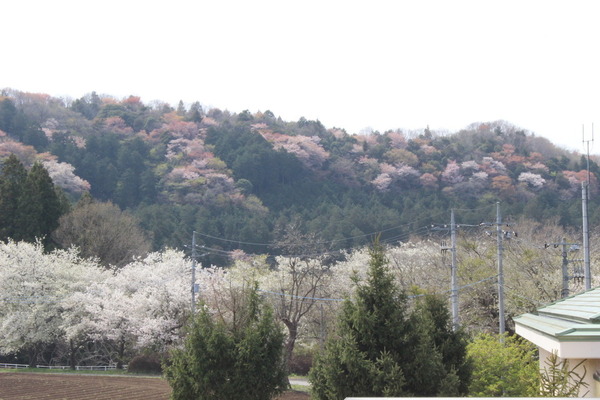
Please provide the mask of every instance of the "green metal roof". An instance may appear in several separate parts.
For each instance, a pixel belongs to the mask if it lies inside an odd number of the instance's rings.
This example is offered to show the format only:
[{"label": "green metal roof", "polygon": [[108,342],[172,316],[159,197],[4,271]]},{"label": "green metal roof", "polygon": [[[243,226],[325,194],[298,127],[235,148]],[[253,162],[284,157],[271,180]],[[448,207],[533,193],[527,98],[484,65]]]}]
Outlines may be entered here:
[{"label": "green metal roof", "polygon": [[541,308],[534,314],[530,313],[524,314],[515,318],[515,323],[563,341],[595,340],[596,341],[600,339],[600,288],[596,288],[564,299],[562,299]]},{"label": "green metal roof", "polygon": [[559,318],[586,323],[600,323],[600,288],[596,288],[585,292],[557,301],[537,310],[537,314],[552,317]]}]

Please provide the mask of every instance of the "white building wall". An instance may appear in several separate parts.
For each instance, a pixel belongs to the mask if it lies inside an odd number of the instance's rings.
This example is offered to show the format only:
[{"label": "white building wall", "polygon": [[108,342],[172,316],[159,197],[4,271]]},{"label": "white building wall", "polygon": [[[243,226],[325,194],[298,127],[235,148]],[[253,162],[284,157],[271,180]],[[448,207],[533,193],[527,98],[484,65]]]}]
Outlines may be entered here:
[{"label": "white building wall", "polygon": [[[600,359],[585,359],[585,361],[574,371],[581,375],[585,375],[584,382],[588,383],[588,387],[580,389],[579,397],[594,398],[600,397],[600,383],[593,378],[594,373],[598,370],[600,370]],[[540,371],[543,371],[547,366],[546,361],[552,352],[538,346]],[[584,359],[568,358],[569,369],[571,369]],[[560,361],[564,359],[559,357]]]}]

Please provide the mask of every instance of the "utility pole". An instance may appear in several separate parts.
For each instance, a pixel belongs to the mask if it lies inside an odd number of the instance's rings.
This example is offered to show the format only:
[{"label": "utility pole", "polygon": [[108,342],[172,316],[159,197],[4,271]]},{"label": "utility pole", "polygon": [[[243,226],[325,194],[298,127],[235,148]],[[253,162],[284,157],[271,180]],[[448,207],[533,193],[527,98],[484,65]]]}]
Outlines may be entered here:
[{"label": "utility pole", "polygon": [[585,290],[591,290],[591,273],[589,241],[588,209],[589,191],[589,186],[591,178],[590,173],[590,163],[589,150],[590,142],[593,142],[593,123],[592,125],[592,139],[585,141],[585,131],[583,126],[582,129],[583,142],[587,144],[587,173],[588,177],[587,182],[582,182],[582,208],[583,230],[584,265],[584,272]]},{"label": "utility pole", "polygon": [[[500,202],[496,202],[496,217],[497,245],[497,273],[498,306],[499,322],[499,329],[500,341],[504,343],[505,323],[504,277],[503,270],[503,238],[506,234],[507,239],[513,236],[517,236],[515,232],[504,232],[502,229],[502,222]],[[493,223],[481,223],[480,226],[489,226],[494,225]]]},{"label": "utility pole", "polygon": [[[446,246],[445,240],[441,244],[441,250],[444,255],[449,249],[451,252],[451,302],[453,326],[453,330],[455,331],[460,327],[459,308],[459,288],[458,281],[457,244],[457,238],[456,240],[457,229],[461,227],[477,227],[481,225],[468,225],[463,224],[457,225],[455,221],[455,214],[454,209],[451,209],[451,220],[450,224],[451,242],[451,247]],[[443,227],[436,227],[432,224],[432,230],[443,230],[447,231],[448,226],[444,223]]]},{"label": "utility pole", "polygon": [[[455,216],[454,209],[451,209],[451,220],[450,224],[451,242],[451,247],[445,246],[445,242],[442,243],[441,248],[442,254],[449,250],[451,251],[451,306],[452,312],[453,330],[456,331],[459,327],[460,323],[459,316],[459,293],[457,269],[458,268],[457,261],[457,250],[456,235],[458,226],[455,221]],[[447,229],[447,225],[444,225],[444,228],[432,228],[435,230]]]},{"label": "utility pole", "polygon": [[193,231],[192,238],[192,267],[191,290],[191,304],[192,316],[195,315],[196,295],[196,257],[197,259],[196,250],[196,233],[197,232]]},{"label": "utility pole", "polygon": [[[561,298],[569,297],[570,291],[569,286],[569,282],[571,279],[576,280],[580,280],[582,277],[581,271],[577,269],[573,270],[573,275],[569,275],[569,264],[575,261],[582,261],[584,260],[577,259],[569,260],[569,251],[575,251],[579,250],[580,243],[567,243],[567,239],[563,238],[560,242],[556,243],[544,243],[544,248],[546,249],[551,246],[555,248],[562,247],[562,253],[561,251],[562,261],[562,275],[563,279],[562,290],[560,294]],[[572,246],[568,249],[567,246]]]},{"label": "utility pole", "polygon": [[[576,243],[567,243],[566,238],[563,237],[561,242],[555,243],[545,243],[544,248],[546,249],[551,246],[555,248],[562,247],[561,255],[562,257],[562,283],[561,298],[567,298],[570,294],[569,283],[570,279],[580,279],[580,275],[577,271],[573,271],[573,275],[569,275],[569,271],[568,266],[570,262],[577,261],[584,261],[582,260],[568,260],[568,254],[569,250],[574,251],[579,249],[580,244]],[[566,248],[571,245],[570,249]]]},{"label": "utility pole", "polygon": [[567,247],[566,238],[562,237],[562,275],[563,279],[562,284],[561,298],[565,298],[569,296],[569,279],[568,268]]},{"label": "utility pole", "polygon": [[503,340],[503,336],[505,332],[504,307],[504,280],[502,259],[503,247],[503,235],[502,228],[501,224],[502,224],[500,207],[500,203],[497,201],[497,216],[496,220],[497,230],[497,241],[498,273],[498,286],[499,328],[499,332],[501,340]]},{"label": "utility pole", "polygon": [[457,265],[456,233],[456,229],[454,209],[451,209],[451,278],[451,290],[453,325],[453,330],[456,331],[459,326],[458,290]]}]

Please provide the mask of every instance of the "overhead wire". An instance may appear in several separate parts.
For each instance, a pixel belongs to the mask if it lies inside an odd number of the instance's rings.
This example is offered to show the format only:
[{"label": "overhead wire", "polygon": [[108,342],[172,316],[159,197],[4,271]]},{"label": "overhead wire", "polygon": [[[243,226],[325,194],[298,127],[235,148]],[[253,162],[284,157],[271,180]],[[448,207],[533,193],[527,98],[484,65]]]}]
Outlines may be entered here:
[{"label": "overhead wire", "polygon": [[[324,298],[305,296],[300,296],[287,293],[284,293],[266,290],[261,289],[257,289],[257,291],[270,295],[284,297],[288,297],[293,300],[291,301],[300,300],[329,301],[343,301],[347,299],[335,298]],[[458,290],[466,289],[484,282],[497,279],[498,275],[494,275],[459,287]],[[426,294],[418,294],[414,295],[408,295],[407,297],[408,299],[426,296]],[[444,294],[451,293],[451,290],[445,290],[439,294]]]},{"label": "overhead wire", "polygon": [[[326,256],[335,256],[349,253],[365,246],[354,246],[352,247],[311,253],[283,254],[277,254],[277,256],[292,258],[316,258]],[[423,234],[428,231],[428,227],[421,227],[416,230],[382,240],[381,242],[385,244],[390,244],[396,242],[403,241],[403,239],[407,239],[414,235]],[[207,251],[216,255],[227,257],[233,256],[235,252],[204,246],[197,246],[204,251]]]},{"label": "overhead wire", "polygon": [[[407,223],[375,232],[353,236],[345,238],[328,241],[299,241],[291,244],[294,245],[308,247],[323,244],[332,244],[361,238],[370,237],[383,233],[405,228],[413,225],[419,221],[434,218],[445,214],[441,212],[427,217],[421,217]],[[354,246],[347,248],[317,252],[294,254],[277,254],[277,256],[292,258],[315,258],[329,256],[337,256],[345,253],[347,254],[365,246],[361,246]],[[415,229],[390,237],[380,240],[384,244],[390,244],[403,241],[415,235],[423,235],[430,232],[430,226],[420,226]],[[264,243],[230,239],[215,236],[200,232],[196,232],[197,235],[226,243],[235,243],[241,245],[245,245],[271,247],[277,247],[277,242],[270,242]],[[213,247],[201,246],[197,246],[211,254],[223,257],[230,257],[234,255],[234,252]],[[470,209],[461,208],[454,210],[474,212],[492,208],[493,205],[486,206]],[[463,228],[477,228],[482,225],[458,224]]]},{"label": "overhead wire", "polygon": [[505,288],[509,290],[512,294],[513,296],[529,301],[530,303],[535,304],[538,306],[540,306],[544,304],[538,300],[532,299],[525,296],[524,296],[518,292],[518,290],[508,285],[505,285]]},{"label": "overhead wire", "polygon": [[[300,241],[292,243],[292,245],[310,245],[331,244],[362,238],[372,237],[376,235],[389,232],[395,230],[405,228],[423,220],[436,217],[443,214],[441,211],[440,213],[425,217],[418,218],[407,223],[373,232],[342,238],[344,239],[339,239],[323,241]],[[197,235],[223,242],[240,244],[241,245],[275,247],[279,244],[276,242],[252,242],[219,237],[200,232],[196,232]]]}]

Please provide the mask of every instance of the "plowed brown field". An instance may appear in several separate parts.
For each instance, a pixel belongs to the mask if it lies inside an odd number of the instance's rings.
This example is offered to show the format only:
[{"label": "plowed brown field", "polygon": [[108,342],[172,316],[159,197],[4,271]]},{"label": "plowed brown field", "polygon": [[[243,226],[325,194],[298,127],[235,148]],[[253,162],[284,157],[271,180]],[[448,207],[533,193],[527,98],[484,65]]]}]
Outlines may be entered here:
[{"label": "plowed brown field", "polygon": [[[159,378],[131,377],[127,376],[87,376],[67,374],[10,373],[0,373],[0,400],[50,399],[75,400],[93,399],[99,400],[168,400],[171,390],[166,380]],[[290,391],[283,394],[278,400],[308,400],[309,394]]]}]

